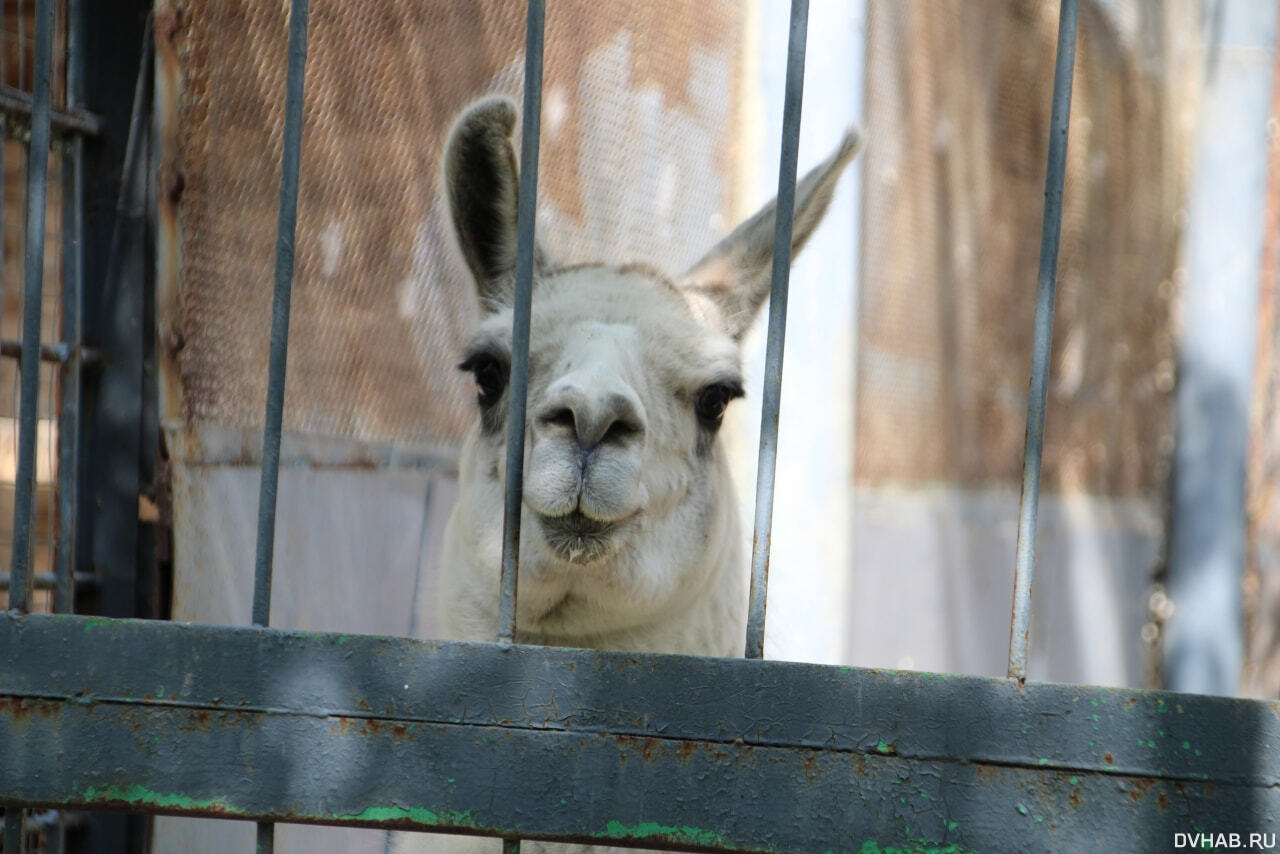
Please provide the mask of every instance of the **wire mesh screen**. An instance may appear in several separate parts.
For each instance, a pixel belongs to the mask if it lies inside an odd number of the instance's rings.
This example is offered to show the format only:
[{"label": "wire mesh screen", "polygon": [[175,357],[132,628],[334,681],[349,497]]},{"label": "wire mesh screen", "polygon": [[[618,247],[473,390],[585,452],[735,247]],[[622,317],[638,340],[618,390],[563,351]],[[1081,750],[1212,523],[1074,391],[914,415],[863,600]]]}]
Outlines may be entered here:
[{"label": "wire mesh screen", "polygon": [[[456,444],[468,423],[469,383],[453,368],[473,312],[471,286],[455,262],[440,201],[439,152],[450,123],[467,101],[484,93],[520,94],[524,25],[522,5],[487,0],[476,4],[322,4],[311,16],[297,254],[285,413],[285,431],[415,446]],[[725,178],[737,49],[736,3],[565,4],[553,4],[548,23],[541,216],[543,237],[558,262],[607,256],[671,266],[686,263],[723,228],[717,216],[730,202]],[[284,4],[195,0],[174,17],[182,79],[178,153],[182,258],[179,317],[171,317],[182,403],[168,409],[189,423],[245,429],[262,423],[270,292],[279,174],[286,22]]]},{"label": "wire mesh screen", "polygon": [[[992,2],[870,3],[868,20],[868,70],[865,226],[861,300],[856,472],[860,484],[1016,486],[1021,474],[1027,387],[1057,15],[1055,3]],[[1173,299],[1180,275],[1179,250],[1191,153],[1196,61],[1192,61],[1193,4],[1083,4],[1071,118],[1044,471],[1046,490],[1123,498],[1160,495],[1172,445]]]}]

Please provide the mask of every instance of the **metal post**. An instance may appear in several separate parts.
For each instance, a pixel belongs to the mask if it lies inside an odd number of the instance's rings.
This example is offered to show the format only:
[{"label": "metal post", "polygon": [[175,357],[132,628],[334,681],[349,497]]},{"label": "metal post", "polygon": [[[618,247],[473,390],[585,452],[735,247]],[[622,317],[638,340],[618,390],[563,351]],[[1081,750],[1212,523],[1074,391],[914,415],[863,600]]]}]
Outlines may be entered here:
[{"label": "metal post", "polygon": [[509,644],[514,642],[523,474],[532,286],[541,100],[545,0],[529,0],[527,14],[525,80],[523,104],[515,292],[513,311],[513,336],[507,447],[505,504],[499,624],[499,642]]},{"label": "metal post", "polygon": [[1036,306],[1021,498],[1015,566],[1015,577],[1007,676],[1025,681],[1029,632],[1031,587],[1034,565],[1036,530],[1048,376],[1050,359],[1059,240],[1078,14],[1078,0],[1062,0],[1061,4],[1054,80]]},{"label": "metal post", "polygon": [[763,658],[764,634],[783,359],[798,155],[809,0],[792,0],[784,102],[781,153],[779,170],[771,288],[765,364],[756,496],[749,607],[745,652],[746,658]]},{"label": "metal post", "polygon": [[27,195],[21,386],[11,582],[9,608],[25,612],[30,605],[27,578],[31,556],[31,534],[35,480],[35,462],[40,363],[40,343],[48,156],[50,143],[50,127],[53,5],[52,0],[40,0],[37,5],[33,109],[27,164]]},{"label": "metal post", "polygon": [[4,835],[4,851],[16,854],[21,854],[23,847],[23,822],[25,810],[14,806],[10,806],[5,808]]},{"label": "metal post", "polygon": [[[272,567],[289,324],[290,301],[294,264],[305,70],[309,0],[292,0],[289,23],[288,64],[282,161],[267,395],[258,517],[252,620],[256,626],[269,626]],[[256,851],[260,854],[270,854],[274,847],[274,826],[262,821],[257,826]]]},{"label": "metal post", "polygon": [[[54,554],[55,587],[53,609],[60,614],[73,610],[75,557],[74,538],[76,523],[75,513],[78,475],[81,375],[83,360],[81,348],[80,318],[83,299],[83,141],[77,134],[70,142],[70,150],[63,158],[63,240],[62,343],[69,348],[69,358],[60,364],[58,427],[58,491],[56,540]],[[83,0],[70,0],[67,30],[67,107],[72,110],[80,106],[83,93]]]}]

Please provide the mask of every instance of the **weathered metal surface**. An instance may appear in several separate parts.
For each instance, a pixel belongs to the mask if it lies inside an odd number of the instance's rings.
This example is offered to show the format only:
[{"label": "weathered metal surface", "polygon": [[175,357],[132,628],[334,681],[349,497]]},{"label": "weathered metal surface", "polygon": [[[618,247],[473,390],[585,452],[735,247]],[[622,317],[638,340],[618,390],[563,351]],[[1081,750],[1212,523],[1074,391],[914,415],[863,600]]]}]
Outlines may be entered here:
[{"label": "weathered metal surface", "polygon": [[372,825],[710,850],[780,851],[939,850],[1070,850],[1147,851],[1171,848],[1174,832],[1261,831],[1280,821],[1280,705],[1218,698],[806,665],[478,644],[425,643],[399,639],[42,615],[0,616],[0,754],[7,758],[0,797],[9,802],[334,824]]},{"label": "weathered metal surface", "polygon": [[1078,16],[1078,0],[1061,0],[1047,162],[1038,278],[1023,464],[1007,675],[1020,680],[1026,680],[1031,613],[1031,594],[1035,559],[1038,511],[1057,273],[1066,168],[1066,159]]}]

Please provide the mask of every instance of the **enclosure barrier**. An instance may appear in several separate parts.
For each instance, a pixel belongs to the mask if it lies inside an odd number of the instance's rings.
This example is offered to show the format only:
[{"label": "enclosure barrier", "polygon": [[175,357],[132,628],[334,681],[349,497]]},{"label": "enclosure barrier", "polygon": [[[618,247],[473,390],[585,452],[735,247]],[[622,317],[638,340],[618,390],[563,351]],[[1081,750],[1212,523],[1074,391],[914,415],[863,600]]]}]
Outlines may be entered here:
[{"label": "enclosure barrier", "polygon": [[[252,628],[27,613],[28,558],[14,550],[9,611],[0,618],[0,797],[6,807],[5,852],[18,850],[21,808],[46,806],[229,818],[259,822],[258,850],[270,850],[273,821],[481,834],[503,838],[509,853],[525,838],[705,851],[1140,851],[1171,848],[1176,834],[1273,832],[1280,817],[1280,704],[1143,691],[1025,683],[1029,604],[1058,234],[1077,11],[1076,0],[1061,3],[1008,680],[750,660],[762,657],[770,523],[807,9],[805,0],[793,1],[769,330],[747,656],[741,660],[520,646],[514,615],[544,17],[543,0],[529,2],[508,477],[500,642],[488,645],[268,629],[272,548],[299,159],[307,3],[293,0],[276,279]],[[33,161],[49,134],[49,0],[39,0],[37,86],[31,109]],[[38,315],[23,335],[22,442],[32,441],[36,387],[26,377],[40,356]],[[27,306],[37,305],[44,229],[28,227]],[[29,490],[14,528],[30,527],[30,461],[18,488]],[[74,562],[60,553],[57,584],[68,583]],[[31,200],[43,193],[44,169],[31,169]],[[74,331],[64,345],[80,359]]]}]

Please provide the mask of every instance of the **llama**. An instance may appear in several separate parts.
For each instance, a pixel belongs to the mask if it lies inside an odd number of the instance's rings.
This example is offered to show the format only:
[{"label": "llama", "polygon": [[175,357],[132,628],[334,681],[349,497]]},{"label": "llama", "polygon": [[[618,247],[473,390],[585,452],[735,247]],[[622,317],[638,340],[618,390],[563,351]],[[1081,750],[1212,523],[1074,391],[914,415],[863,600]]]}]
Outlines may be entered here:
[{"label": "llama", "polygon": [[[532,304],[528,420],[516,624],[517,640],[523,643],[740,657],[744,645],[747,585],[733,484],[718,434],[726,407],[744,393],[739,343],[769,293],[776,208],[772,201],[708,252],[678,280],[643,265],[589,264],[558,268],[537,251]],[[475,376],[479,414],[460,457],[458,500],[444,537],[440,596],[442,625],[455,640],[493,640],[497,637],[504,494],[507,399],[515,261],[517,174],[512,138],[518,110],[505,98],[487,98],[467,107],[450,134],[444,157],[444,178],[455,235],[474,282],[483,317],[459,366]],[[840,174],[861,147],[861,135],[851,128],[833,154],[797,184],[793,252],[802,247],[825,213]],[[449,845],[472,850],[479,840],[456,839]],[[584,849],[528,844],[529,851]]]}]

